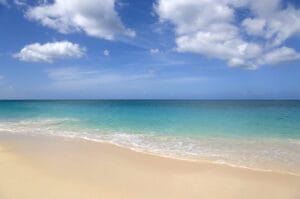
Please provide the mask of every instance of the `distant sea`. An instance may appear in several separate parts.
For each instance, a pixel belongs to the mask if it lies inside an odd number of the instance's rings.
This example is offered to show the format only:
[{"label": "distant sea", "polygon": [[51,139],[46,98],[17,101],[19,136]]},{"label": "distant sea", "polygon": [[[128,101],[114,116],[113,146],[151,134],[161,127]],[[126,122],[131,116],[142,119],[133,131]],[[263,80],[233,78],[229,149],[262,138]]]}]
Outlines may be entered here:
[{"label": "distant sea", "polygon": [[16,134],[21,134],[75,137],[100,142],[107,142],[130,148],[134,150],[175,158],[191,160],[211,161],[216,163],[262,170],[285,172],[300,174],[300,101],[276,100],[59,100],[55,101],[0,101],[0,132],[8,132]]}]

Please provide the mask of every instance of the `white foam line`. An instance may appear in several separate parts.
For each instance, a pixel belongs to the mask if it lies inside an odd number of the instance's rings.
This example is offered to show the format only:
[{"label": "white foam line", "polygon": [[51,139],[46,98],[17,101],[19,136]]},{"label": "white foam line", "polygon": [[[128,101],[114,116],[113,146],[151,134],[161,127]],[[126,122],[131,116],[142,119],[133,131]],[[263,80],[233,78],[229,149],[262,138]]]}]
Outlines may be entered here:
[{"label": "white foam line", "polygon": [[[94,138],[87,137],[86,135],[66,134],[58,134],[51,132],[47,134],[28,133],[28,131],[24,132],[25,131],[21,132],[21,134],[30,135],[47,136],[62,137],[74,139],[82,139],[88,141],[94,142],[105,143],[113,145],[119,147],[127,149],[129,149],[136,152],[145,154],[152,155],[165,158],[183,161],[209,163],[217,165],[224,165],[235,168],[239,168],[246,169],[254,171],[265,172],[273,173],[286,174],[294,176],[300,177],[300,173],[289,172],[287,171],[262,169],[258,168],[250,167],[239,165],[234,164],[223,161],[215,161],[204,159],[199,159],[185,158],[174,155],[170,155],[151,151],[146,149],[135,147],[128,145],[118,143],[111,140],[106,140]],[[19,131],[5,129],[4,131],[1,128],[0,131],[1,132],[7,132],[15,134],[20,134]],[[42,132],[42,129],[38,129],[41,130]]]},{"label": "white foam line", "polygon": [[197,159],[183,158],[181,157],[168,155],[160,153],[157,153],[133,147],[120,144],[112,141],[96,139],[95,138],[91,138],[84,136],[76,136],[63,135],[49,134],[50,136],[54,136],[70,138],[75,139],[77,138],[92,142],[96,142],[101,143],[110,144],[121,148],[128,149],[135,152],[142,153],[147,155],[151,155],[169,159],[184,161],[199,163],[208,163],[218,165],[223,165],[235,168],[239,168],[244,169],[261,172],[284,174],[300,177],[300,173],[289,172],[287,171],[262,169],[258,168],[243,166],[230,163],[226,162],[213,161],[201,159]]},{"label": "white foam line", "polygon": [[[183,158],[181,157],[168,155],[160,153],[157,153],[149,151],[124,145],[115,142],[104,140],[97,139],[85,137],[76,136],[78,137],[73,136],[75,137],[69,137],[72,138],[78,138],[83,139],[89,141],[103,143],[111,144],[115,146],[123,148],[132,150],[132,151],[149,155],[152,155],[165,158],[183,161],[196,162],[202,163],[204,162],[219,165],[224,165],[235,168],[239,168],[256,171],[263,172],[275,173],[292,175],[295,176],[300,177],[300,174],[286,171],[274,170],[261,169],[252,167],[243,166],[225,162],[214,161],[204,160],[195,159]],[[55,136],[57,135],[52,135]],[[69,136],[64,136],[67,137]]]}]

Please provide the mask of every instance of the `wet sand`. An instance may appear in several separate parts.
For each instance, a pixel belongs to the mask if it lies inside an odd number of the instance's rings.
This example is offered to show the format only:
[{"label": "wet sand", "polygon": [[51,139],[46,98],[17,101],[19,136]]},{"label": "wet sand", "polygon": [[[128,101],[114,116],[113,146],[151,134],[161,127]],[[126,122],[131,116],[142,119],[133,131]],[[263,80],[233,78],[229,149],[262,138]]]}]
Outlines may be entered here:
[{"label": "wet sand", "polygon": [[45,136],[15,135],[0,132],[0,199],[21,199],[60,198],[84,199],[105,198],[177,198],[231,198],[244,199],[251,198],[296,199],[300,198],[300,176],[271,172],[256,171],[248,169],[237,168],[205,162],[194,162],[165,158],[137,152],[110,144],[87,141],[79,139]]}]

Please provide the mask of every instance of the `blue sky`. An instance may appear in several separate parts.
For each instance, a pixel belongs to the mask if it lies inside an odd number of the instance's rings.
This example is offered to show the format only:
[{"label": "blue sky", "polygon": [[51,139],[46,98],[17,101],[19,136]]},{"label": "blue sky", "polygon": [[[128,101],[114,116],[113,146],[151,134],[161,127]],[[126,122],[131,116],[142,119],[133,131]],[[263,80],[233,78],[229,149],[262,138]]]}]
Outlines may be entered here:
[{"label": "blue sky", "polygon": [[0,0],[0,99],[35,99],[98,98],[102,99],[121,98],[167,98],[218,99],[277,98],[300,99],[300,1],[260,0],[218,0],[214,1],[194,0],[142,0],[57,0],[53,1]]}]

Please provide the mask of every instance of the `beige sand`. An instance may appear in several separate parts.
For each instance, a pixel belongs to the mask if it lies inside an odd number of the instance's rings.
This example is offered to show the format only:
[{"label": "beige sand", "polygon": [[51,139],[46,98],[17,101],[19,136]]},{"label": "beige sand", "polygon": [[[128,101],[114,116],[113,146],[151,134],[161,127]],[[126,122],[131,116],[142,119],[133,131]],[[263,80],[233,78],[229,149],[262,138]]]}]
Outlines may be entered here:
[{"label": "beige sand", "polygon": [[235,198],[239,199],[254,198],[289,198],[300,199],[300,177],[284,174],[256,171],[207,163],[199,163],[169,159],[135,152],[112,145],[85,141],[81,140],[49,137],[14,136],[1,133],[0,138],[0,199],[27,199],[65,198],[69,199],[104,198],[165,198]]}]

